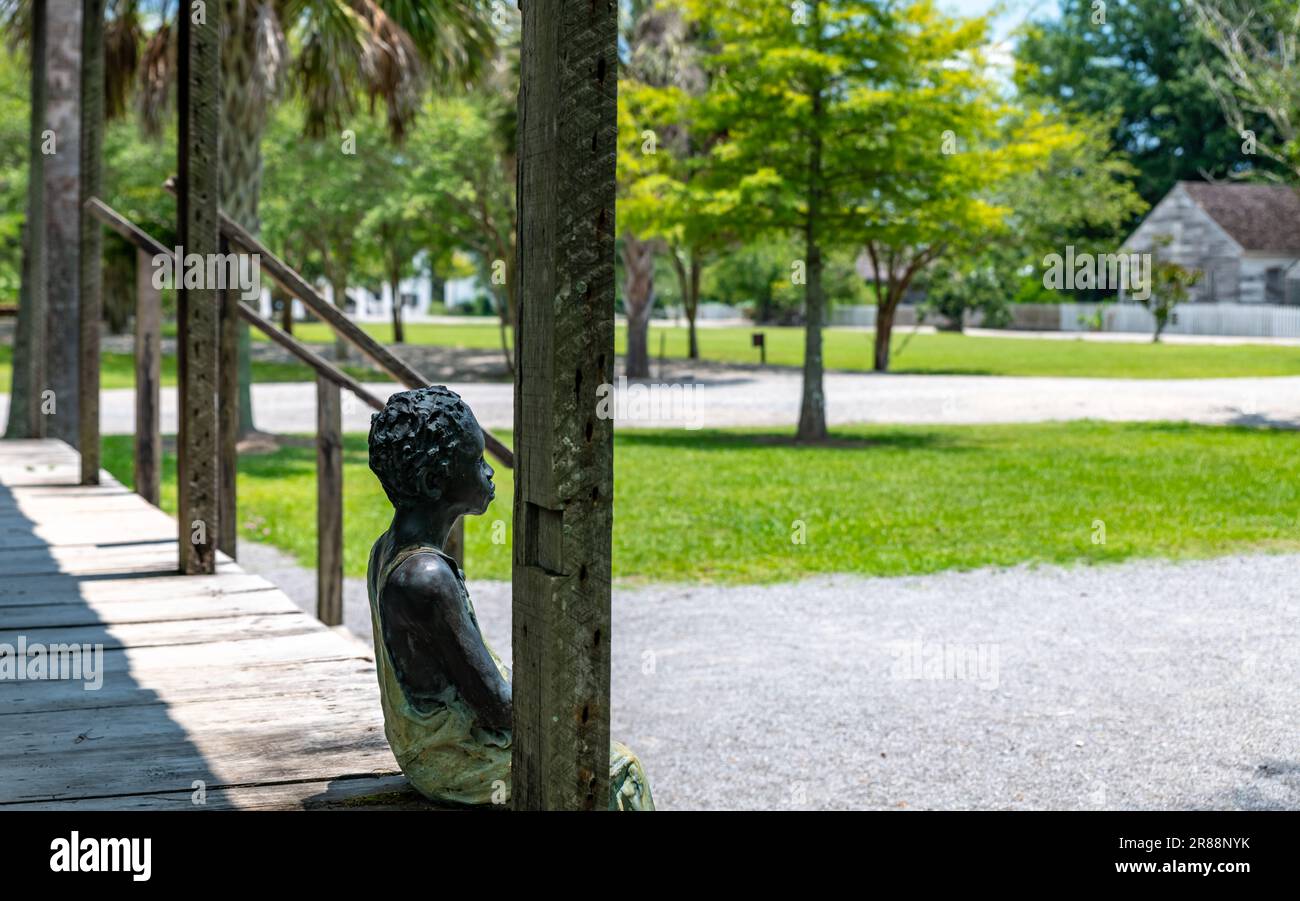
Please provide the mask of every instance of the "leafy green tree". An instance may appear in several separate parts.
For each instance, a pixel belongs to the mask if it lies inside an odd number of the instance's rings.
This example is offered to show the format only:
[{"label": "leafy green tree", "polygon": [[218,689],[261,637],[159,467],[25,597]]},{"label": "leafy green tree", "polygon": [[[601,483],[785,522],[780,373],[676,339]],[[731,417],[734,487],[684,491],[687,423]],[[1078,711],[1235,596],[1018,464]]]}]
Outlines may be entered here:
[{"label": "leafy green tree", "polygon": [[[383,198],[374,174],[386,153],[389,140],[380,132],[365,130],[362,118],[353,123],[360,128],[349,130],[356,138],[339,140],[300,140],[303,108],[286,105],[274,119],[266,152],[266,185],[268,190],[261,207],[268,244],[303,247],[308,256],[294,261],[305,269],[304,275],[321,275],[331,287],[334,305],[345,306],[348,286],[360,275],[364,236],[360,227],[367,213]],[[335,343],[335,359],[348,360],[349,345],[339,336]]]},{"label": "leafy green tree", "polygon": [[0,303],[14,303],[19,292],[22,264],[22,227],[25,217],[27,182],[27,161],[30,94],[30,78],[25,59],[0,44]]},{"label": "leafy green tree", "polygon": [[[290,96],[300,103],[302,134],[314,138],[330,137],[338,148],[344,123],[357,114],[364,96],[371,108],[383,108],[388,134],[398,140],[409,130],[430,85],[443,90],[465,86],[478,78],[483,61],[492,59],[496,39],[490,0],[439,0],[427,3],[398,0],[222,0],[222,90],[221,207],[255,235],[260,230],[264,137],[277,103]],[[141,0],[111,0],[106,31],[106,90],[109,114],[125,109],[128,95],[134,88],[142,122],[154,134],[169,120],[176,57],[176,15],[187,12],[190,5]],[[247,326],[241,326],[241,432],[253,430]],[[4,0],[8,6],[22,7],[20,0]]]},{"label": "leafy green tree", "polygon": [[693,228],[691,196],[684,183],[691,160],[689,116],[682,100],[703,86],[704,72],[697,66],[688,23],[675,0],[631,0],[621,28],[628,50],[620,71],[617,230],[624,282],[623,306],[628,322],[627,376],[641,379],[649,376],[648,328],[655,301],[655,257],[669,249],[690,324],[692,352],[699,354],[693,331],[703,253]]},{"label": "leafy green tree", "polygon": [[1161,251],[1173,241],[1166,237],[1159,240],[1151,259],[1151,290],[1146,298],[1136,298],[1154,317],[1153,343],[1159,343],[1163,331],[1177,306],[1186,301],[1192,287],[1199,283],[1203,273],[1199,270],[1191,269],[1161,256]]},{"label": "leafy green tree", "polygon": [[494,293],[500,325],[502,350],[508,367],[513,368],[510,351],[517,306],[516,199],[516,160],[513,91],[507,86],[514,81],[513,65],[501,67],[501,90],[482,89],[459,97],[431,99],[429,108],[409,138],[408,150],[417,167],[409,189],[422,197],[431,211],[430,224],[437,230],[430,235],[430,247],[438,248],[435,258],[447,247],[468,251],[477,262],[480,276]]},{"label": "leafy green tree", "polygon": [[[1199,71],[1216,55],[1210,40],[1197,28],[1194,3],[1187,0],[1110,0],[1100,8],[1090,0],[1061,0],[1059,17],[1032,22],[1016,42],[1016,84],[1021,92],[1051,99],[1065,108],[1113,119],[1112,138],[1116,146],[1128,154],[1137,170],[1137,192],[1151,205],[1160,200],[1178,180],[1228,177],[1259,166],[1262,158],[1243,155],[1241,129],[1247,126],[1262,134],[1269,128],[1265,118],[1249,113],[1235,127],[1227,119]],[[1256,0],[1242,0],[1237,6],[1256,6]]]},{"label": "leafy green tree", "polygon": [[[414,166],[404,164],[406,155],[391,147],[372,155],[370,174],[375,183],[375,199],[361,221],[359,256],[362,271],[377,273],[389,289],[392,300],[391,311],[394,343],[404,343],[403,303],[399,285],[403,278],[416,274],[416,258],[422,253],[428,254],[433,246],[442,242],[436,230],[429,227],[435,217],[426,197],[410,192]],[[436,266],[450,253],[450,248],[440,247],[429,264]]]},{"label": "leafy green tree", "polygon": [[[1137,170],[1110,144],[1108,123],[1091,117],[1019,110],[1016,119],[1036,118],[1036,138],[1026,140],[1020,125],[1007,125],[1022,151],[1037,153],[1038,159],[1027,158],[991,189],[991,194],[1007,212],[1004,221],[975,240],[956,246],[927,276],[928,294],[924,312],[940,314],[959,330],[966,311],[981,311],[984,324],[996,327],[1010,318],[1008,305],[1016,299],[1018,284],[1041,283],[1041,260],[1051,252],[1063,253],[1067,244],[1110,251],[1122,242],[1129,222],[1147,208],[1132,185]],[[1100,292],[1080,289],[1076,292],[1091,300]]]},{"label": "leafy green tree", "polygon": [[702,62],[710,78],[709,89],[696,107],[695,127],[722,137],[710,148],[708,179],[718,214],[729,217],[744,239],[768,233],[800,234],[803,258],[786,261],[793,280],[804,287],[805,342],[803,387],[797,439],[817,442],[827,437],[823,383],[822,329],[825,312],[822,256],[828,247],[853,245],[861,240],[860,224],[874,192],[888,179],[887,137],[894,123],[879,107],[884,88],[902,78],[910,64],[908,55],[928,44],[907,21],[907,11],[889,3],[860,0],[818,0],[794,5],[688,0],[689,14],[709,43]]},{"label": "leafy green tree", "polygon": [[1241,136],[1241,152],[1259,156],[1273,171],[1288,171],[1293,178],[1300,175],[1300,62],[1295,55],[1300,36],[1300,20],[1293,2],[1283,0],[1193,0],[1199,33],[1217,52],[1200,70],[1230,127]]}]

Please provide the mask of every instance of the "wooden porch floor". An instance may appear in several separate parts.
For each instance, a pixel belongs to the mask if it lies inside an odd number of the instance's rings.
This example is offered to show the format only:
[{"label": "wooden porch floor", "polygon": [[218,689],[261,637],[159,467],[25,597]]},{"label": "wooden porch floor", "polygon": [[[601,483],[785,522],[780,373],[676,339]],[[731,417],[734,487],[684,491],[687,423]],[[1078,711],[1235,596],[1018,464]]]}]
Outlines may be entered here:
[{"label": "wooden porch floor", "polygon": [[[176,522],[104,473],[100,487],[77,486],[78,454],[59,441],[0,441],[0,655],[9,647],[67,643],[102,645],[102,687],[87,691],[82,680],[0,680],[0,808],[150,809],[404,807],[420,804],[399,773],[385,738],[371,651],[358,641],[319,624],[265,579],[246,573],[223,555],[213,576],[177,575]],[[195,804],[196,782],[205,786],[206,805]]]}]

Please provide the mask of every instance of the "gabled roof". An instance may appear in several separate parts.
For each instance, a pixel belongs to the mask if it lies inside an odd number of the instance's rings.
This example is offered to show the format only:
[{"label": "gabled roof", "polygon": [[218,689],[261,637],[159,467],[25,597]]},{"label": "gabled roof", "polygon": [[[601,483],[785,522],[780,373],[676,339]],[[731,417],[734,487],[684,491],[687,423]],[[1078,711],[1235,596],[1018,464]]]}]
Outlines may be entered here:
[{"label": "gabled roof", "polygon": [[1247,252],[1256,252],[1300,255],[1300,193],[1295,188],[1285,185],[1239,183],[1213,183],[1185,181],[1179,183],[1198,206],[1203,210]]}]

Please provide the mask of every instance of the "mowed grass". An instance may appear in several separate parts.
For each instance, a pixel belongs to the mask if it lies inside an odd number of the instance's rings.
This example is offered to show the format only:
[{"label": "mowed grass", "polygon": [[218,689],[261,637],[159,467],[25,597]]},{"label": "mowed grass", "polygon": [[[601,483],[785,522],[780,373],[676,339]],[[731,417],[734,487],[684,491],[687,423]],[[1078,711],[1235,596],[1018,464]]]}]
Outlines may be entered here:
[{"label": "mowed grass", "polygon": [[[1032,562],[1116,561],[1134,557],[1196,558],[1249,550],[1300,550],[1300,436],[1289,432],[1183,424],[1074,422],[1025,425],[926,427],[861,427],[837,429],[834,446],[796,447],[783,434],[755,431],[657,432],[621,431],[617,435],[613,575],[625,583],[668,581],[735,583],[781,581],[822,573],[896,575]],[[238,459],[240,534],[281,547],[310,567],[315,566],[315,453],[309,438],[301,446]],[[345,565],[348,575],[363,576],[371,543],[388,525],[391,508],[367,466],[365,436],[348,435],[345,442]],[[470,519],[467,531],[467,571],[472,578],[509,578],[512,484],[509,471],[498,467],[498,497],[485,516]],[[105,465],[121,480],[130,482],[130,438],[105,438]],[[174,512],[173,461],[169,456],[163,507]],[[492,543],[495,521],[500,521],[504,544]]]},{"label": "mowed grass", "polygon": [[[1196,378],[1300,375],[1300,347],[1268,345],[1204,345],[1096,342],[1084,340],[978,337],[948,333],[910,335],[910,328],[896,329],[891,372],[903,373],[1120,378]],[[801,367],[804,353],[804,329],[797,327],[752,326],[748,327],[705,327],[697,330],[701,356],[704,360],[739,363],[759,363],[759,351],[751,345],[754,331],[766,334],[768,364]],[[406,328],[407,343],[490,350],[501,347],[497,321],[480,319],[454,324],[410,324]],[[832,327],[824,332],[824,363],[830,369],[865,371],[871,370],[873,332]],[[686,327],[651,325],[648,350],[657,358],[661,349],[668,358],[686,358],[688,348]],[[327,327],[320,323],[296,324],[294,333],[303,340],[325,342],[333,339]],[[379,341],[392,341],[392,329],[387,324],[367,323],[362,326]],[[616,351],[623,354],[626,347],[626,328],[620,325],[616,332]]]},{"label": "mowed grass", "polygon": [[[304,364],[288,362],[252,361],[251,374],[254,382],[298,382],[315,381],[315,372]],[[101,353],[101,390],[135,387],[133,354],[111,352]],[[12,346],[0,344],[0,392],[9,392],[12,375]],[[164,356],[161,363],[161,382],[163,386],[176,386],[176,356]],[[365,367],[345,366],[344,369],[357,378],[373,380],[388,380],[385,376]]]},{"label": "mowed grass", "polygon": [[[1073,340],[983,337],[944,333],[908,335],[905,329],[895,333],[892,373],[1021,376],[1061,376],[1107,378],[1192,378],[1300,376],[1300,347],[1265,345],[1128,344]],[[755,331],[765,332],[770,366],[802,366],[804,333],[800,327],[705,327],[698,330],[701,357],[710,361],[754,364],[759,358],[750,338]],[[500,349],[500,335],[495,320],[477,320],[459,324],[408,324],[407,343],[496,351]],[[833,328],[825,331],[824,357],[828,370],[871,371],[871,331]],[[253,362],[253,380],[259,382],[298,382],[315,380],[313,372],[304,364]],[[661,349],[668,358],[683,359],[687,356],[687,329],[670,326],[651,326],[650,353],[657,358]],[[101,382],[104,389],[134,387],[133,362],[129,353],[103,353]],[[297,323],[294,335],[304,341],[324,345],[333,344],[332,332],[322,323]],[[0,392],[10,390],[12,349],[8,344],[0,346]],[[380,342],[392,341],[391,326],[366,322],[361,326]],[[358,379],[385,380],[381,373],[363,366],[349,365],[343,368]],[[175,385],[175,357],[163,358],[163,384]],[[622,354],[626,348],[626,329],[620,325],[616,332],[616,351]],[[265,341],[266,337],[254,332],[254,340]]]}]

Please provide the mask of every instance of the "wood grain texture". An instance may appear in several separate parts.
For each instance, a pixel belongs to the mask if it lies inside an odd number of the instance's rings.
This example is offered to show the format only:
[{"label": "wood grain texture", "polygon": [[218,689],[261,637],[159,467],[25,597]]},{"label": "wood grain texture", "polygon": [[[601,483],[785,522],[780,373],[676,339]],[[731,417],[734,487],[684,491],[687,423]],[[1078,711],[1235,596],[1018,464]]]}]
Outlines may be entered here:
[{"label": "wood grain texture", "polygon": [[317,616],[322,623],[331,626],[342,624],[343,566],[343,525],[342,521],[343,493],[342,430],[340,388],[324,377],[317,378],[317,543],[318,555]]},{"label": "wood grain texture", "polygon": [[[219,428],[217,404],[219,373],[219,309],[216,287],[208,285],[198,288],[178,288],[178,490],[180,569],[188,574],[214,572],[220,531],[219,518],[220,491]],[[183,253],[207,256],[219,252],[218,202],[219,198],[219,33],[221,4],[209,3],[204,23],[194,23],[190,15],[180,15],[177,51],[179,132],[178,143],[178,232]]]},{"label": "wood grain texture", "polygon": [[[88,689],[84,679],[7,679],[0,683],[0,809],[170,809],[433,808],[408,790],[385,739],[371,650],[307,616],[267,580],[243,572],[220,553],[215,575],[176,575],[176,526],[169,518],[102,472],[102,486],[79,486],[79,456],[61,441],[17,441],[0,443],[0,531],[15,547],[0,549],[0,653],[33,659],[36,645],[98,645],[98,686]],[[121,532],[137,529],[159,533],[157,541],[122,540]],[[33,484],[25,478],[37,469],[52,478]],[[195,803],[198,782],[205,803]]]},{"label": "wood grain texture", "polygon": [[136,250],[135,370],[135,431],[133,441],[135,486],[138,494],[156,507],[160,500],[162,457],[160,409],[161,373],[161,292],[153,286],[151,256],[143,250]]},{"label": "wood grain texture", "polygon": [[104,100],[104,0],[83,0],[82,27],[80,126],[81,143],[79,211],[80,215],[79,288],[79,447],[81,451],[81,484],[98,484],[101,452],[99,414],[100,370],[100,332],[102,316],[102,229],[84,205],[89,198],[98,196],[101,191],[103,162]]},{"label": "wood grain texture", "polygon": [[512,800],[517,809],[604,809],[608,800],[610,655],[610,562],[613,474],[613,421],[596,417],[596,388],[612,381],[613,359],[615,154],[617,59],[617,6],[612,0],[529,0],[524,4],[519,123],[519,264],[521,296],[515,390],[516,473],[515,478],[513,576],[514,731]]},{"label": "wood grain texture", "polygon": [[[218,421],[219,486],[218,549],[233,559],[237,559],[237,448],[240,420],[239,357],[239,288],[229,285],[216,293],[219,306]],[[225,239],[220,239],[219,243],[222,255],[230,253],[231,249]]]}]

